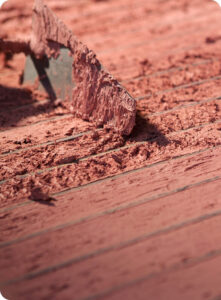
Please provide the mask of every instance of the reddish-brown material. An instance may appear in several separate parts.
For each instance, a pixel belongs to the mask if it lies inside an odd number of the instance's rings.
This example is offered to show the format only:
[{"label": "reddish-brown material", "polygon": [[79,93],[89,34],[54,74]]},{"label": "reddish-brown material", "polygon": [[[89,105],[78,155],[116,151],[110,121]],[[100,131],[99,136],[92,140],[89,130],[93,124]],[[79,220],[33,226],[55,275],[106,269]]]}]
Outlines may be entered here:
[{"label": "reddish-brown material", "polygon": [[[220,234],[221,210],[221,100],[221,51],[221,27],[220,8],[212,1],[190,0],[136,0],[83,1],[73,0],[47,0],[47,4],[76,33],[78,37],[98,54],[99,59],[122,83],[137,100],[137,121],[131,135],[127,137],[107,129],[95,130],[92,124],[68,114],[65,107],[48,104],[46,100],[34,95],[32,89],[19,88],[16,79],[22,68],[20,58],[16,55],[8,63],[11,68],[3,67],[4,77],[0,72],[1,93],[0,103],[1,129],[6,131],[0,133],[0,176],[4,181],[0,183],[0,289],[8,299],[17,300],[29,299],[31,294],[33,300],[44,299],[68,300],[91,299],[117,300],[122,299],[156,300],[175,299],[213,300],[220,298],[221,242]],[[28,26],[31,13],[28,1],[25,11],[28,17],[21,22],[22,0],[9,0],[12,6],[9,15],[12,19],[1,23],[1,31],[13,39],[15,24],[21,23],[21,31]],[[40,187],[42,195],[53,196],[57,201],[31,201],[29,196]],[[2,15],[7,16],[5,10]]]},{"label": "reddish-brown material", "polygon": [[69,108],[73,113],[83,119],[92,121],[98,126],[106,126],[114,128],[118,132],[125,135],[129,135],[135,125],[136,107],[135,101],[128,93],[108,72],[103,69],[94,52],[90,50],[78,40],[66,26],[52,12],[46,5],[44,5],[42,0],[36,0],[33,10],[33,30],[30,41],[14,41],[0,40],[0,48],[3,52],[9,50],[13,53],[17,53],[24,52],[26,55],[32,53],[38,58],[45,56],[57,58],[59,55],[60,46],[64,46],[69,49],[73,58],[73,91],[71,105]]},{"label": "reddish-brown material", "polygon": [[103,69],[95,54],[79,41],[65,25],[44,5],[42,0],[35,1],[33,24],[33,36],[31,42],[31,47],[36,56],[40,56],[46,53],[48,57],[52,56],[56,58],[59,54],[60,44],[69,48],[73,57],[73,80],[74,86],[73,91],[71,108],[73,113],[81,117],[85,120],[95,121],[97,125],[106,125],[126,135],[130,134],[135,124],[136,106],[135,101],[119,83],[108,73]]}]

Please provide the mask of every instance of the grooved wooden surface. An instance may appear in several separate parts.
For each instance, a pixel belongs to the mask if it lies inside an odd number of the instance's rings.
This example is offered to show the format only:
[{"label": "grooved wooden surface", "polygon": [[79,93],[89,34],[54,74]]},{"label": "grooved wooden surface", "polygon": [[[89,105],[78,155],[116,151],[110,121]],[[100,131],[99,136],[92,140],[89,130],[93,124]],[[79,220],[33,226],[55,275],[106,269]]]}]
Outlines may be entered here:
[{"label": "grooved wooden surface", "polygon": [[[94,50],[104,66],[124,85],[137,102],[137,115],[136,126],[130,137],[126,138],[102,128],[97,129],[90,123],[75,118],[68,110],[68,106],[50,102],[44,94],[34,91],[31,87],[18,85],[25,58],[18,54],[4,64],[4,55],[0,52],[0,290],[7,299],[18,300],[42,299],[93,300],[99,299],[110,300],[132,299],[147,300],[204,299],[215,300],[220,299],[221,255],[221,89],[221,9],[211,0],[169,0],[165,1],[157,0],[144,1],[122,0],[97,1],[93,0],[44,0],[49,6],[74,32],[85,43]],[[0,12],[1,37],[27,36],[31,29],[31,1],[26,4],[19,0],[10,0]],[[54,198],[53,202],[31,200],[30,195],[36,186]]]}]

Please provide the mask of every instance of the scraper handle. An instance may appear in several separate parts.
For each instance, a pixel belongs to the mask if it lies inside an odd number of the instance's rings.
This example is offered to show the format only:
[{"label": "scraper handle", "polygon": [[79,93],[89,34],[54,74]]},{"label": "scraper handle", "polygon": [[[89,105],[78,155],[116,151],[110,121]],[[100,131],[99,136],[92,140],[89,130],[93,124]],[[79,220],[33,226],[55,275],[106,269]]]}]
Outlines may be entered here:
[{"label": "scraper handle", "polygon": [[20,40],[8,40],[10,39],[5,40],[0,38],[0,51],[3,52],[9,52],[15,54],[19,53],[23,53],[27,55],[28,55],[32,53],[30,46],[30,41]]}]

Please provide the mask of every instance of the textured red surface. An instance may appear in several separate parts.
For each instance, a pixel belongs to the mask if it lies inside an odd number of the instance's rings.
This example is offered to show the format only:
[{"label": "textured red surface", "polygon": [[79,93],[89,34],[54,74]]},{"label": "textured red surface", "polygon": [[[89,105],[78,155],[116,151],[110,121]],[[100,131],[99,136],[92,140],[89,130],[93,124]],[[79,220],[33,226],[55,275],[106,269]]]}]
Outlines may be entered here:
[{"label": "textured red surface", "polygon": [[[73,117],[67,109],[67,103],[50,103],[44,94],[34,91],[31,86],[23,87],[18,84],[24,61],[22,54],[9,59],[0,53],[0,280],[0,290],[10,299],[136,299],[219,299],[221,292],[220,284],[221,256],[220,224],[221,218],[221,34],[221,9],[210,0],[150,1],[115,0],[103,1],[81,0],[64,0],[60,1],[48,0],[47,4],[72,29],[76,36],[96,52],[99,60],[121,83],[137,101],[136,127],[127,139],[107,129],[95,129],[93,124]],[[32,1],[24,5],[20,0],[10,0],[0,12],[1,36],[10,38],[17,37],[25,37],[30,33]],[[42,191],[43,201],[31,201],[30,197],[36,191]],[[48,201],[50,195],[54,200]]]}]

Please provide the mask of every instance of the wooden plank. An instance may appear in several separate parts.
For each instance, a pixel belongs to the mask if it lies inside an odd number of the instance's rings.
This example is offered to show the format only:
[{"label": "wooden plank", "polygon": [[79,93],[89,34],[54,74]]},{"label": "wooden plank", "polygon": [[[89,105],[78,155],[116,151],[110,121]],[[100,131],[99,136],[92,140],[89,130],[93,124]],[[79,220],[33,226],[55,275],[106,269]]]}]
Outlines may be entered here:
[{"label": "wooden plank", "polygon": [[[219,74],[220,64],[218,61],[208,61],[208,60],[201,64],[193,64],[188,67],[188,72],[191,72],[192,75],[188,78],[180,76],[187,71],[184,69],[178,69],[173,72],[173,78],[171,81],[171,75],[168,69],[168,73],[158,74],[148,79],[144,76],[137,80],[130,80],[125,86],[134,96],[138,96],[144,99],[137,102],[137,110],[142,112],[145,108],[146,115],[152,105],[148,99],[145,100],[145,94],[147,82],[148,80],[149,91],[153,92],[157,90],[151,97],[154,107],[154,116],[159,112],[159,105],[162,107],[160,111],[167,113],[167,109],[176,108],[178,100],[181,103],[187,104],[189,94],[191,91],[191,98],[189,101],[191,105],[197,104],[198,101],[199,105],[202,101],[209,102],[214,98],[215,99],[219,98],[220,92],[218,88],[219,80],[217,76]],[[15,144],[14,142],[24,140],[24,137],[28,137],[32,139],[31,146],[56,138],[62,138],[68,130],[71,124],[76,129],[78,134],[82,130],[94,127],[92,125],[82,121],[79,128],[76,128],[76,119],[70,115],[53,117],[55,118],[52,124],[48,123],[54,119],[42,120],[42,117],[47,116],[47,111],[36,116],[37,112],[33,107],[34,120],[38,120],[37,124],[31,123],[29,108],[25,106],[24,109],[19,108],[19,112],[21,110],[22,118],[26,115],[21,124],[30,125],[24,128],[23,126],[15,128],[14,129],[0,132],[0,138],[2,141],[0,151],[5,152],[17,149],[27,148],[27,145],[23,143],[19,144]],[[8,115],[13,115],[14,117],[15,112],[7,112]],[[195,103],[193,103],[192,94],[194,88],[194,99]],[[161,97],[164,97],[164,104],[162,105]],[[16,118],[18,118],[20,113],[16,112]],[[179,78],[185,78],[182,82]],[[165,87],[161,86],[163,81]],[[51,135],[46,133],[50,131]],[[164,81],[168,81],[166,85]],[[60,126],[62,120],[62,128]],[[6,128],[10,124],[6,124]],[[199,68],[202,69],[199,73]]]},{"label": "wooden plank", "polygon": [[[104,130],[97,130],[97,138],[96,142],[92,137],[95,131],[87,131],[81,134],[76,132],[80,129],[78,125],[78,130],[75,130],[76,134],[76,139],[73,135],[70,141],[68,140],[50,144],[46,143],[38,147],[29,147],[24,151],[14,153],[0,157],[1,168],[0,173],[0,185],[2,180],[13,178],[18,175],[26,175],[36,171],[36,165],[39,170],[43,170],[47,168],[58,166],[66,159],[68,162],[68,157],[75,157],[74,161],[80,160],[86,157],[93,156],[95,151],[95,142],[96,144],[96,154],[102,153],[114,149],[131,144],[130,140],[123,139],[120,135],[112,133],[111,135],[107,134]],[[146,116],[146,122],[150,122],[140,130],[140,137],[138,133],[135,140],[148,140],[155,137],[165,135],[165,140],[167,134],[176,133],[177,131],[190,129],[194,125],[198,126],[204,124],[217,121],[221,123],[221,100],[210,101],[188,106],[177,111],[172,111],[162,115]],[[62,128],[59,122],[48,127],[48,131],[52,126],[54,135],[68,132],[77,120],[70,116],[67,120],[63,120],[64,124]],[[44,134],[47,128],[42,124],[41,128]],[[145,111],[145,108],[140,107],[140,112]],[[82,125],[91,127],[82,121]],[[12,168],[8,167],[13,164]],[[41,135],[37,137],[40,139]]]},{"label": "wooden plank", "polygon": [[[93,126],[92,125],[82,120],[82,121],[69,114],[63,116],[55,117],[55,119],[47,119],[43,122],[40,121],[34,124],[29,124],[29,126],[23,127],[19,127],[6,131],[0,132],[0,136],[1,142],[0,149],[1,155],[10,151],[18,150],[33,146],[55,140],[55,139],[64,138],[66,133],[72,128],[74,128],[73,133],[77,134],[83,131],[86,131]],[[25,138],[31,140],[28,144],[23,142]],[[62,121],[62,126],[60,125]],[[17,143],[20,142],[21,144]]]},{"label": "wooden plank", "polygon": [[[120,148],[97,154],[81,159],[78,163],[74,162],[61,164],[54,167],[48,168],[41,170],[36,170],[35,172],[23,175],[19,175],[15,178],[0,182],[1,194],[2,200],[0,204],[0,209],[12,205],[22,204],[30,196],[30,189],[32,186],[33,175],[35,179],[35,185],[40,184],[40,186],[47,186],[48,193],[57,193],[67,189],[90,183],[101,179],[146,166],[158,162],[175,158],[182,155],[200,151],[206,148],[219,147],[221,139],[220,130],[220,124],[216,124],[204,124],[190,129],[172,133],[166,136],[160,136],[153,140],[143,141],[134,143],[132,142],[125,146]],[[47,184],[52,181],[54,184]],[[120,164],[118,159],[120,157]]]},{"label": "wooden plank", "polygon": [[[32,202],[28,205],[19,207],[19,206],[12,210],[1,211],[1,220],[0,220],[2,231],[1,237],[1,242],[7,242],[39,231],[46,230],[53,226],[54,227],[59,226],[64,223],[76,223],[86,218],[90,218],[105,211],[111,210],[130,205],[139,201],[153,197],[158,197],[165,193],[169,193],[176,190],[185,185],[190,185],[220,175],[221,167],[217,162],[221,158],[220,148],[217,148],[178,159],[154,164],[139,170],[98,182],[81,188],[77,188],[65,193],[56,196],[57,201],[54,206],[45,206],[41,204]],[[176,174],[176,178],[171,178],[171,174]],[[13,227],[7,225],[13,222]],[[7,222],[3,221],[7,217]],[[59,218],[56,214],[59,213]]]},{"label": "wooden plank", "polygon": [[[23,269],[21,278],[15,276],[6,288],[9,294],[14,292],[17,299],[26,299],[30,292],[35,299],[43,297],[61,299],[69,299],[71,294],[73,299],[86,299],[99,294],[103,294],[116,289],[120,286],[126,286],[131,282],[135,282],[141,278],[148,278],[163,273],[170,274],[166,271],[175,268],[182,268],[195,261],[200,262],[207,258],[208,254],[217,252],[221,256],[221,237],[219,233],[221,229],[221,200],[220,196],[221,188],[221,180],[212,182],[159,199],[155,201],[101,218],[77,227],[74,235],[68,234],[63,237],[61,231],[53,243],[49,236],[44,240],[39,240],[32,246],[22,245],[29,251],[21,252],[25,258],[34,248],[34,253],[26,260],[22,260],[20,264]],[[12,274],[17,272],[18,264],[14,265],[8,256],[8,263],[3,275],[12,279]],[[67,260],[68,255],[72,255],[77,250],[80,255],[86,249],[96,247],[97,251]],[[145,292],[141,295],[154,295],[159,293],[156,283],[154,290],[150,289],[151,285],[144,284]],[[46,252],[45,258],[42,262],[43,268],[39,268],[41,259]],[[37,254],[36,249],[37,245],[41,245],[41,252]],[[220,265],[215,267],[215,271],[220,272]],[[78,243],[79,238],[84,240],[84,244]],[[14,251],[17,252],[22,249],[15,247]],[[217,283],[211,287],[220,288]],[[48,248],[44,248],[44,243],[48,243]],[[134,291],[139,294],[137,286]],[[49,249],[54,252],[47,253]],[[58,246],[62,244],[62,249]],[[159,299],[153,297],[149,299]],[[190,297],[185,299],[194,299]]]},{"label": "wooden plank", "polygon": [[[26,201],[28,193],[17,189],[19,185],[25,190],[31,186],[32,178],[18,181],[12,180],[7,183],[8,190],[15,190],[16,200],[4,191],[0,214],[0,226],[3,233],[0,245],[0,276],[6,273],[5,280],[15,279],[14,283],[5,287],[10,293],[7,298],[12,299],[49,299],[113,299],[191,299],[195,300],[215,297],[220,294],[221,239],[219,234],[221,217],[220,180],[221,172],[220,159],[220,125],[212,124],[220,115],[220,103],[211,97],[219,97],[218,81],[209,83],[205,81],[197,91],[197,85],[188,87],[182,85],[196,79],[205,79],[212,74],[219,75],[220,62],[210,63],[211,68],[200,67],[194,68],[188,67],[173,74],[173,81],[169,75],[160,75],[155,79],[139,78],[138,83],[126,84],[128,88],[135,91],[137,96],[143,96],[148,85],[157,93],[164,79],[166,88],[181,85],[180,90],[164,91],[150,99],[143,99],[138,104],[138,109],[147,113],[156,113],[150,119],[164,134],[176,130],[182,131],[169,137],[170,145],[166,146],[159,142],[157,146],[152,144],[139,149],[139,155],[132,156],[133,150],[126,149],[91,158],[86,162],[80,162],[78,167],[71,165],[33,175],[33,181],[45,185],[50,185],[50,192],[57,192],[55,206],[46,206]],[[195,0],[191,2],[171,0],[167,1],[118,1],[114,0],[97,4],[92,1],[79,6],[71,17],[67,5],[63,15],[68,23],[93,46],[102,59],[102,63],[115,75],[125,79],[172,67],[185,66],[187,62],[197,62],[203,59],[220,58],[220,43],[215,37],[213,46],[205,42],[208,37],[219,36],[216,25],[220,23],[219,12],[214,3],[208,3],[202,6],[200,0]],[[200,107],[197,119],[195,109],[180,109],[179,105],[209,98],[213,99]],[[199,128],[189,131],[181,130],[206,122],[213,122],[204,128]],[[172,109],[177,122],[164,114],[165,109]],[[147,59],[152,65],[145,70],[141,68],[142,60]],[[116,11],[115,21],[112,13],[108,8],[110,2]],[[31,117],[21,121],[21,125],[35,120]],[[120,166],[113,157],[122,159]],[[109,168],[102,167],[108,160]],[[107,39],[98,39],[104,33]],[[72,187],[83,184],[86,186],[78,188]],[[112,35],[117,29],[117,33],[114,40]],[[124,9],[117,11],[122,3]],[[140,136],[135,135],[136,140],[141,140]],[[103,9],[108,9],[107,13],[103,14]],[[132,33],[131,28],[139,29]],[[54,131],[60,131],[59,125]],[[215,145],[216,149],[207,149]],[[105,175],[113,178],[104,179]],[[135,168],[142,169],[129,172]],[[185,113],[187,118],[181,119]],[[70,191],[62,191],[70,187]],[[184,154],[188,156],[175,157]]]},{"label": "wooden plank", "polygon": [[[111,295],[93,298],[88,298],[88,300],[98,299],[109,300],[127,299],[130,300],[136,299],[138,300],[155,299],[159,300],[172,299],[186,300],[187,299],[200,300],[202,299],[221,300],[221,288],[220,284],[221,272],[221,261],[220,250],[217,254],[217,258],[215,250],[213,258],[213,250],[217,249],[215,247],[203,257],[198,257],[199,265],[197,262],[193,261],[192,265],[187,263],[186,268],[184,262],[184,268],[180,268],[180,266],[175,267],[175,270],[168,270],[168,272],[164,272],[162,275],[145,280],[145,277],[136,283],[135,282],[130,284],[122,290],[113,292]],[[210,234],[208,231],[208,237]],[[201,260],[206,260],[202,262]]]},{"label": "wooden plank", "polygon": [[[210,50],[209,45],[205,43],[206,37],[213,35],[214,31],[217,31],[217,24],[213,26],[206,26],[201,27],[200,35],[198,28],[194,33],[193,31],[187,32],[187,34],[183,36],[179,34],[172,36],[167,39],[161,41],[161,39],[157,42],[153,44],[149,44],[149,40],[143,41],[139,43],[128,43],[127,45],[121,46],[116,47],[116,49],[111,49],[106,51],[100,54],[97,48],[96,50],[105,66],[109,67],[108,62],[106,65],[105,62],[109,59],[112,52],[114,51],[114,64],[120,68],[115,67],[112,72],[113,75],[120,78],[121,80],[125,80],[129,78],[139,76],[139,71],[138,64],[133,63],[138,56],[140,61],[145,59],[148,52],[148,59],[154,66],[156,69],[156,66],[163,68],[168,68],[169,64],[171,67],[170,57],[173,56],[175,60],[179,56],[181,61],[187,52],[191,52],[195,50],[199,53],[199,48],[203,48],[200,52],[205,53]],[[122,57],[126,51],[128,56],[133,64],[133,66],[127,62],[127,57],[123,61]],[[216,44],[213,49],[217,53]],[[179,37],[181,37],[180,42],[177,41]],[[211,56],[215,56],[214,52]],[[159,48],[162,51],[158,51]]]}]

